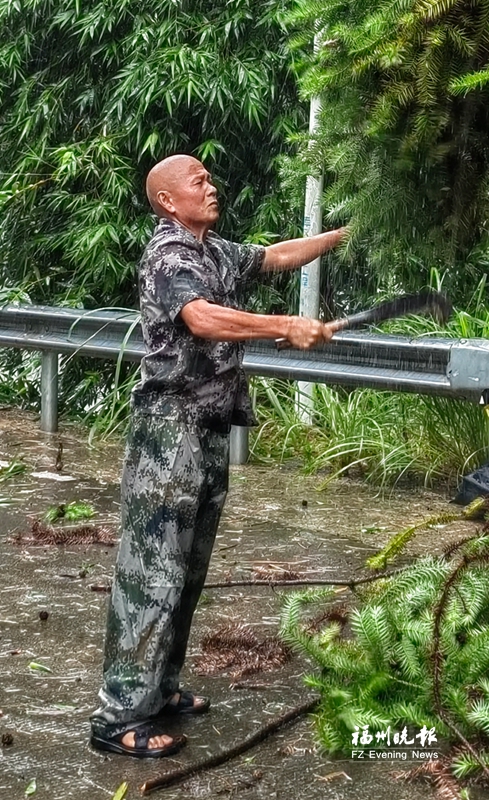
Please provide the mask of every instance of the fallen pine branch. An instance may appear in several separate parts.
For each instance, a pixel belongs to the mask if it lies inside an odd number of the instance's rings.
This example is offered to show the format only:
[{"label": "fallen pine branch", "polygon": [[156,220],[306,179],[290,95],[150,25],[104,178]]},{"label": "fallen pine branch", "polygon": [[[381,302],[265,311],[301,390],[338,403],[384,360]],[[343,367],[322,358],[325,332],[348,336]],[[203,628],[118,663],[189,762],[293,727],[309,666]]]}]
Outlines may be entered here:
[{"label": "fallen pine branch", "polygon": [[[401,568],[394,570],[359,579],[313,579],[291,580],[246,580],[215,582],[206,583],[203,588],[210,589],[228,588],[258,586],[265,586],[273,588],[277,586],[311,585],[312,586],[345,586],[353,588],[359,585],[370,583],[380,579],[392,577],[400,572]],[[91,584],[90,589],[97,592],[111,592],[111,584],[103,585],[97,585]]]},{"label": "fallen pine branch", "polygon": [[[441,628],[442,622],[452,590],[463,575],[472,565],[477,564],[486,568],[489,564],[489,554],[485,553],[469,555],[465,553],[461,561],[447,578],[440,598],[434,613],[434,629],[432,658],[433,672],[433,694],[437,713],[440,718],[471,754],[480,767],[487,778],[489,778],[489,769],[479,754],[453,722],[442,701],[442,674],[446,656],[442,649],[442,635]],[[487,507],[487,501],[484,497],[484,501]]]},{"label": "fallen pine branch", "polygon": [[255,691],[280,689],[284,690],[288,690],[290,688],[284,684],[270,683],[265,682],[257,683],[248,683],[244,681],[230,683],[229,688],[232,690],[251,690]]},{"label": "fallen pine branch", "polygon": [[385,572],[372,576],[356,579],[351,578],[337,579],[304,579],[282,580],[242,580],[205,583],[204,589],[243,587],[252,586],[267,586],[271,587],[280,586],[307,585],[316,586],[328,585],[333,586],[337,585],[350,587],[372,582],[379,579],[388,578],[398,573],[401,569],[397,569],[389,572]]},{"label": "fallen pine branch", "polygon": [[30,544],[45,546],[50,545],[75,545],[100,544],[106,546],[113,546],[118,543],[113,530],[107,527],[89,523],[55,526],[34,518],[31,522],[31,529],[29,533],[19,531],[12,537],[12,541],[17,545]]},{"label": "fallen pine branch", "polygon": [[456,512],[445,512],[432,516],[401,531],[393,536],[381,551],[367,559],[366,564],[372,569],[381,569],[386,567],[388,562],[393,560],[403,552],[407,545],[419,531],[440,524],[444,525],[454,521],[478,521],[486,518],[489,503],[488,496],[474,498],[472,502],[460,511]]},{"label": "fallen pine branch", "polygon": [[286,647],[276,636],[261,636],[249,626],[235,623],[222,625],[211,633],[205,634],[200,643],[201,653],[197,657],[194,664],[195,672],[199,675],[207,675],[226,674],[237,680],[256,673],[273,671],[283,666],[290,658],[290,648]]},{"label": "fallen pine branch", "polygon": [[203,771],[212,769],[238,757],[254,747],[285,725],[314,710],[319,703],[319,699],[315,697],[291,709],[270,722],[263,725],[256,731],[248,736],[241,742],[201,761],[169,771],[161,776],[146,782],[140,787],[141,794],[146,795],[156,790],[170,786]]}]

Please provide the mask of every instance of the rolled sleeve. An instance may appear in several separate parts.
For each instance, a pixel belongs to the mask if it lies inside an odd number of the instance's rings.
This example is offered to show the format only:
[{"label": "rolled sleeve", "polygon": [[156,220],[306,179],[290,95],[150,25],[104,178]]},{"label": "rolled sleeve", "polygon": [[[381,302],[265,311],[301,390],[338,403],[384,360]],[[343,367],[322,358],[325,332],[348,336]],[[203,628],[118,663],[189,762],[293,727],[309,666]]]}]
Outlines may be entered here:
[{"label": "rolled sleeve", "polygon": [[241,281],[246,283],[257,278],[261,270],[265,255],[265,247],[260,245],[244,244],[235,244],[237,264]]},{"label": "rolled sleeve", "polygon": [[175,321],[184,306],[195,299],[204,299],[211,303],[216,301],[209,286],[202,268],[202,260],[200,255],[194,248],[178,245],[178,248],[164,247],[165,252],[161,253],[159,267],[155,272],[155,288],[156,300],[171,321]]}]

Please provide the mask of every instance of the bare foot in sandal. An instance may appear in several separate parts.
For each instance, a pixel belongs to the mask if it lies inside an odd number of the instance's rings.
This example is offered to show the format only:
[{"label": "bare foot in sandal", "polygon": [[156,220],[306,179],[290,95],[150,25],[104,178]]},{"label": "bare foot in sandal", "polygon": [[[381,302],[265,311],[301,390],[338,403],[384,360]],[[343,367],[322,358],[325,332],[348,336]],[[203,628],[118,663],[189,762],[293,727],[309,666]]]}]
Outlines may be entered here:
[{"label": "bare foot in sandal", "polygon": [[154,721],[135,725],[133,729],[107,738],[94,733],[91,738],[91,744],[95,749],[141,758],[159,758],[175,754],[186,744],[186,736],[169,736],[163,733],[161,726]]},{"label": "bare foot in sandal", "polygon": [[[173,737],[166,735],[158,735],[160,736],[155,736],[148,739],[147,748],[150,749],[164,749],[171,746],[173,743]],[[134,748],[136,741],[136,731],[129,731],[121,738],[121,744],[128,747]]]},{"label": "bare foot in sandal", "polygon": [[161,710],[160,715],[189,714],[199,714],[204,713],[210,708],[210,699],[202,696],[196,695],[189,691],[179,691],[172,696]]}]

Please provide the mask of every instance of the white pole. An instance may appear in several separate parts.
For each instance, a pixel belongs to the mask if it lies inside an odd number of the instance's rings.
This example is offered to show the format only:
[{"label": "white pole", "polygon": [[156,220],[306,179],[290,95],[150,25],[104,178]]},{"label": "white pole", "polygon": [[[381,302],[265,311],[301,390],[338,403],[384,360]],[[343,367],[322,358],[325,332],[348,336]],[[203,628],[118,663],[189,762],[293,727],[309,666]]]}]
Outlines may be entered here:
[{"label": "white pole", "polygon": [[41,377],[41,430],[50,433],[57,432],[58,428],[58,353],[52,351],[42,350]]},{"label": "white pole", "polygon": [[242,465],[247,463],[249,455],[249,427],[237,426],[233,425],[231,428],[230,437],[230,465]]},{"label": "white pole", "polygon": [[[319,318],[320,278],[320,269],[321,257],[302,267],[301,274],[299,309],[299,316],[314,318]],[[307,176],[303,231],[304,238],[322,232],[322,218],[321,199],[323,188],[323,172],[319,177]],[[300,419],[307,424],[312,423],[314,407],[313,400],[313,383],[299,381],[297,385],[296,398],[296,406]],[[310,138],[315,134],[321,105],[319,97],[311,98],[310,109],[309,132]],[[318,35],[315,37],[315,50],[318,46]]]}]

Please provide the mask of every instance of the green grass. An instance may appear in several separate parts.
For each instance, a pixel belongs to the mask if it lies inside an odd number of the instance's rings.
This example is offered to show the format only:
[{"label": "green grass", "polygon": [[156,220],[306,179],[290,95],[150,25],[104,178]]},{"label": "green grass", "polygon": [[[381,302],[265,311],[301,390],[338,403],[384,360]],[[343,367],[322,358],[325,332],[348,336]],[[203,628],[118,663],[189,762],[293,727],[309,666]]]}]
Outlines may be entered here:
[{"label": "green grass", "polygon": [[461,401],[363,389],[349,390],[321,385],[315,386],[315,420],[311,428],[301,423],[296,412],[292,385],[284,382],[254,378],[254,388],[259,425],[252,437],[252,457],[261,461],[284,461],[294,458],[300,460],[305,471],[310,473],[327,471],[322,485],[340,475],[360,476],[376,485],[393,485],[403,480],[431,486],[443,482],[454,483],[459,476],[479,464],[489,452],[489,420],[481,408]]}]

